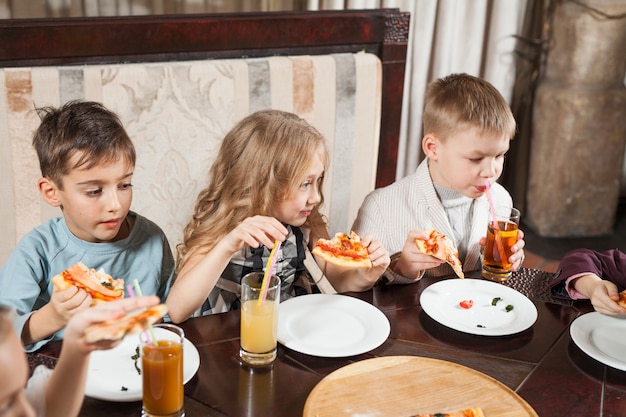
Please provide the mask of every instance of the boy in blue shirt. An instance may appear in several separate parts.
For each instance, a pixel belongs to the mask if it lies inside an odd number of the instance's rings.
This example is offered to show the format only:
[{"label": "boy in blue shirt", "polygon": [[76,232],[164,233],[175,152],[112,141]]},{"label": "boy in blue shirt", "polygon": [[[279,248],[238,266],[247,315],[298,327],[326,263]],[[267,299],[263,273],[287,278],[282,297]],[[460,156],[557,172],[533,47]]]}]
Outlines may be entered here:
[{"label": "boy in blue shirt", "polygon": [[42,177],[38,182],[38,188],[45,201],[52,206],[60,208],[63,216],[52,219],[29,232],[20,242],[0,272],[0,302],[15,309],[14,327],[27,351],[34,351],[50,341],[63,338],[63,330],[70,317],[90,306],[92,299],[85,291],[72,286],[64,290],[55,290],[50,279],[79,261],[92,268],[101,269],[113,277],[132,282],[137,279],[144,295],[157,295],[165,301],[172,280],[174,263],[169,244],[162,230],[154,223],[130,210],[132,199],[132,179],[136,156],[134,146],[117,116],[99,103],[74,101],[57,108],[38,109],[42,121],[34,136],[33,145],[38,155]]}]

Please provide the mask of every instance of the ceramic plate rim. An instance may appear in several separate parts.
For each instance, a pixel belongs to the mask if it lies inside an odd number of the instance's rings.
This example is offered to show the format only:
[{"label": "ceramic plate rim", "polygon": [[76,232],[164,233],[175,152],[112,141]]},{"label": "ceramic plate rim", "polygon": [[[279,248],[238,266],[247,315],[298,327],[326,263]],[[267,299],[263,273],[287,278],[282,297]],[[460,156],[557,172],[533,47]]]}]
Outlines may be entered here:
[{"label": "ceramic plate rim", "polygon": [[[321,357],[347,357],[366,353],[376,348],[386,341],[390,332],[390,324],[383,312],[373,305],[357,298],[338,294],[309,294],[292,298],[281,303],[279,308],[278,340],[282,345],[292,350],[309,355]],[[340,348],[330,347],[311,346],[298,340],[288,328],[296,321],[300,324],[302,320],[306,320],[305,325],[321,326],[313,322],[320,319],[311,314],[307,315],[308,310],[318,307],[322,304],[326,307],[331,307],[346,312],[346,317],[360,322],[366,327],[367,339],[354,340],[352,345]],[[334,319],[334,323],[325,322],[321,325],[329,325],[332,332],[332,325],[342,321]]]},{"label": "ceramic plate rim", "polygon": [[[531,300],[517,290],[502,284],[484,280],[467,278],[463,279],[451,278],[436,282],[426,287],[420,296],[420,304],[425,313],[439,323],[445,326],[464,333],[485,336],[502,336],[515,334],[530,328],[537,320],[537,309]],[[502,310],[502,314],[514,314],[514,318],[511,326],[490,328],[486,324],[483,319],[474,319],[470,325],[457,321],[450,317],[450,312],[457,312],[452,308],[464,311],[457,305],[462,299],[479,299],[482,293],[486,299],[483,304],[475,302],[471,309],[465,311],[470,314],[500,314],[495,312]],[[450,303],[446,313],[441,307],[441,301],[453,296],[455,297],[455,304]],[[492,297],[502,297],[504,302],[499,303],[496,307],[490,306]],[[508,304],[514,305],[514,309],[510,312],[504,312],[503,307]],[[478,324],[486,325],[483,329]],[[471,295],[474,290],[475,298]],[[499,310],[490,310],[497,307]]]},{"label": "ceramic plate rim", "polygon": [[570,334],[573,341],[584,353],[596,360],[604,364],[626,372],[626,361],[620,361],[612,357],[607,355],[592,342],[593,337],[593,333],[604,326],[619,327],[622,335],[626,328],[626,316],[610,316],[594,311],[578,317],[573,321],[570,327]]},{"label": "ceramic plate rim", "polygon": [[[85,386],[85,395],[91,398],[107,401],[124,402],[141,401],[142,397],[141,384],[141,377],[135,370],[133,361],[131,357],[134,353],[135,348],[139,342],[139,333],[129,335],[122,340],[120,344],[109,350],[101,350],[92,352],[89,361],[86,385]],[[129,372],[130,375],[123,375],[128,366],[124,365],[124,370],[119,374],[126,380],[114,383],[120,386],[120,390],[113,393],[108,389],[104,389],[99,377],[98,367],[102,367],[102,362],[106,360],[105,365],[110,367],[112,362],[107,360],[107,358],[114,358],[119,356],[128,357],[128,364],[133,372]],[[185,338],[183,343],[184,365],[184,383],[187,383],[195,374],[199,367],[200,361],[199,352],[192,342]],[[155,335],[160,331],[168,331],[154,327]],[[127,391],[121,391],[122,386],[130,386]]]}]

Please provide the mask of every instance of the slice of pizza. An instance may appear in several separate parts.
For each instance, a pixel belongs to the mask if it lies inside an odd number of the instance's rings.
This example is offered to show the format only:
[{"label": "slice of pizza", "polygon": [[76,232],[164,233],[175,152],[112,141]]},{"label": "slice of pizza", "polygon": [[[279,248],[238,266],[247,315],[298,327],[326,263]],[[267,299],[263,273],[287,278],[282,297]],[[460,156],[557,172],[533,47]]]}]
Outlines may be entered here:
[{"label": "slice of pizza", "polygon": [[85,329],[85,337],[88,342],[93,343],[98,341],[107,340],[113,341],[122,339],[127,335],[146,330],[150,326],[160,320],[167,312],[167,307],[164,303],[152,307],[135,310],[126,314],[121,317],[92,325]]},{"label": "slice of pizza", "polygon": [[429,236],[427,240],[421,239],[415,239],[416,245],[419,251],[428,255],[433,256],[446,262],[451,265],[457,275],[462,279],[465,277],[462,269],[462,264],[458,257],[458,251],[450,239],[436,230],[431,230],[426,232]]},{"label": "slice of pizza", "polygon": [[363,245],[360,236],[353,230],[349,236],[344,233],[338,233],[331,239],[318,239],[312,253],[330,263],[349,268],[371,268],[372,265],[367,248]]},{"label": "slice of pizza", "polygon": [[81,262],[77,262],[66,270],[54,276],[51,280],[57,289],[62,290],[68,288],[73,285],[86,291],[92,298],[92,305],[102,302],[110,301],[123,298],[124,294],[124,279],[114,279],[102,270],[97,271],[93,268],[89,268]]},{"label": "slice of pizza", "polygon": [[618,293],[619,297],[618,304],[619,305],[622,307],[626,308],[626,290],[625,290]]},{"label": "slice of pizza", "polygon": [[475,408],[460,410],[455,412],[433,413],[425,413],[413,416],[414,417],[485,417],[485,416],[481,408],[475,406]]}]

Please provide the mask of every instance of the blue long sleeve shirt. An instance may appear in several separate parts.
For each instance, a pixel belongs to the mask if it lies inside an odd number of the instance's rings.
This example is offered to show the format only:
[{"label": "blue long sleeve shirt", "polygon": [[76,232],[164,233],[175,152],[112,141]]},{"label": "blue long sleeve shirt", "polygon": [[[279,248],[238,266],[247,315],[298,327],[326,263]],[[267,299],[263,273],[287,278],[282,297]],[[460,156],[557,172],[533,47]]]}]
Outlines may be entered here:
[{"label": "blue long sleeve shirt", "polygon": [[[114,278],[122,278],[127,283],[133,283],[136,278],[144,295],[157,294],[164,303],[173,280],[174,262],[168,241],[162,230],[154,223],[144,217],[132,212],[128,216],[134,216],[135,220],[129,235],[126,239],[110,243],[92,243],[81,240],[70,232],[63,217],[52,219],[34,229],[22,238],[17,247],[0,271],[0,303],[15,309],[14,327],[18,335],[22,334],[23,327],[32,313],[50,302],[53,286],[50,279],[79,261],[96,270],[101,268]],[[63,329],[49,337],[24,347],[27,352],[35,351],[50,341],[63,338]]]}]

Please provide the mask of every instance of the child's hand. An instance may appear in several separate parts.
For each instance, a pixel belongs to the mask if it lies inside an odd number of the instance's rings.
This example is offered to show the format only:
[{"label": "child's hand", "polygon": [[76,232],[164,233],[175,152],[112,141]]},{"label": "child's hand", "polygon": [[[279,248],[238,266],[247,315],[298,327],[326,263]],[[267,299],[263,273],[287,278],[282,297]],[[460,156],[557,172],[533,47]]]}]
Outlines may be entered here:
[{"label": "child's hand", "polygon": [[601,313],[611,315],[626,313],[626,309],[620,306],[617,302],[619,299],[617,286],[613,283],[607,280],[600,280],[591,287],[590,300],[595,310]]},{"label": "child's hand", "polygon": [[85,340],[84,333],[86,328],[91,325],[120,317],[131,311],[141,307],[148,307],[159,304],[159,297],[155,296],[144,296],[140,297],[127,298],[99,304],[78,313],[70,319],[65,330],[64,339],[64,345],[70,345],[77,349],[82,353],[86,354],[94,350],[100,350],[109,349],[120,343],[120,341],[102,341],[95,343],[89,343]]},{"label": "child's hand", "polygon": [[245,246],[250,246],[256,248],[263,245],[269,248],[273,247],[275,241],[284,242],[288,232],[285,226],[273,217],[263,216],[259,215],[247,218],[234,229],[224,237],[220,243],[224,245],[226,250],[235,253],[240,250]]},{"label": "child's hand", "polygon": [[515,271],[519,270],[522,266],[525,257],[523,249],[525,246],[525,241],[523,240],[524,234],[523,230],[518,230],[517,241],[513,247],[512,246],[513,253],[509,259],[509,260],[513,266],[512,270]]},{"label": "child's hand", "polygon": [[617,286],[612,282],[601,278],[595,274],[586,274],[574,280],[572,284],[574,289],[590,300],[595,310],[603,314],[613,315],[621,313],[626,313],[626,309],[616,304],[619,299]]},{"label": "child's hand", "polygon": [[362,244],[367,248],[370,259],[372,263],[372,269],[367,269],[365,274],[367,279],[374,285],[386,270],[390,263],[390,257],[388,252],[378,240],[373,239],[372,234],[365,234],[361,239]]},{"label": "child's hand", "polygon": [[88,308],[92,302],[92,298],[83,290],[75,286],[71,286],[63,290],[54,290],[49,303],[54,316],[49,318],[57,323],[59,328],[63,328],[75,314]]},{"label": "child's hand", "polygon": [[410,231],[408,235],[401,253],[400,259],[396,263],[394,271],[395,272],[405,277],[414,279],[418,277],[422,271],[441,265],[444,261],[429,255],[427,255],[419,251],[415,243],[415,239],[428,239],[429,235],[423,231]]},{"label": "child's hand", "polygon": [[[509,260],[513,266],[511,270],[515,271],[519,270],[522,266],[525,257],[523,249],[525,246],[525,241],[523,240],[524,234],[523,230],[518,230],[517,240],[516,244],[512,247],[513,253],[509,259]],[[483,253],[485,248],[486,242],[486,237],[482,237],[479,242],[481,249],[481,254]]]}]

